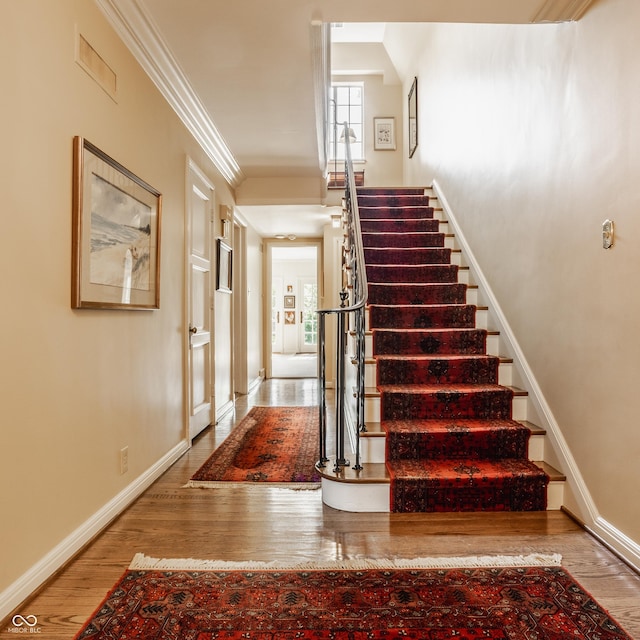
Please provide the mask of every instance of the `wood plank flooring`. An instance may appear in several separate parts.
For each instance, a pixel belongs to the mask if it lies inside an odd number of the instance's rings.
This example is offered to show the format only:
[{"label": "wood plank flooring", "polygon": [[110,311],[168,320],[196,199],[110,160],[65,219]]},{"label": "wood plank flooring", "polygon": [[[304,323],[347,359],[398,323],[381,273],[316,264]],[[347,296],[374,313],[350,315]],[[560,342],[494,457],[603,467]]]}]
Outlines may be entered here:
[{"label": "wood plank flooring", "polygon": [[[353,514],[336,511],[322,504],[320,491],[295,491],[286,489],[250,486],[237,489],[187,489],[182,486],[253,405],[312,405],[317,403],[316,380],[267,380],[252,394],[238,399],[235,412],[201,434],[191,449],[86,549],[16,613],[37,616],[42,638],[49,640],[71,640],[125,570],[136,552],[158,557],[186,557],[240,561],[321,561],[357,558],[413,558],[423,556],[455,556],[493,554],[561,553],[564,567],[618,620],[631,636],[640,640],[640,577],[561,512],[490,514],[395,514],[373,513]],[[16,636],[9,632],[10,619],[0,625],[0,639]]]}]

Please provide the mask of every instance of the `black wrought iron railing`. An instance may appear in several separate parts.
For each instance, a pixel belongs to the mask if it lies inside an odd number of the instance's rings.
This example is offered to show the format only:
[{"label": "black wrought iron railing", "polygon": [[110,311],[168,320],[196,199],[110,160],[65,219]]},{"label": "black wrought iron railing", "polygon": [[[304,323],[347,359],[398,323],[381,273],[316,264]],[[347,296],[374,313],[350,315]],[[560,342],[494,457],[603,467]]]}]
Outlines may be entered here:
[{"label": "black wrought iron railing", "polygon": [[[350,463],[346,456],[346,440],[348,435],[347,406],[354,406],[355,412],[353,429],[355,456],[354,469],[361,470],[360,435],[365,429],[365,307],[368,295],[364,256],[358,208],[355,177],[351,156],[348,125],[344,122],[345,154],[345,196],[343,206],[344,245],[342,258],[343,280],[346,284],[340,293],[341,303],[340,307],[318,310],[318,334],[319,338],[318,369],[320,449],[318,465],[323,468],[330,459],[334,458],[334,471],[338,472]],[[335,383],[335,450],[330,457],[327,445],[327,384],[326,375],[327,319],[335,315],[336,323]],[[347,386],[352,377],[347,369],[355,366],[355,380],[352,391]],[[349,347],[354,351],[348,354]]]}]

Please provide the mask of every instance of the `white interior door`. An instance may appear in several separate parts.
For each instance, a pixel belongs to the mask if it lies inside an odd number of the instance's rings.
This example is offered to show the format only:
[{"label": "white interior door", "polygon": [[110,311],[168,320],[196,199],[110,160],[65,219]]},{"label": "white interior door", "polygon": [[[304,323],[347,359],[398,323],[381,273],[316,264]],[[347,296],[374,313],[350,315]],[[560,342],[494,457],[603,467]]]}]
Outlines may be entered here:
[{"label": "white interior door", "polygon": [[212,345],[211,341],[212,321],[212,251],[214,204],[214,196],[213,187],[206,178],[191,162],[188,170],[187,234],[187,313],[188,317],[187,336],[187,376],[189,419],[189,438],[192,439],[212,422],[214,413],[212,374]]}]

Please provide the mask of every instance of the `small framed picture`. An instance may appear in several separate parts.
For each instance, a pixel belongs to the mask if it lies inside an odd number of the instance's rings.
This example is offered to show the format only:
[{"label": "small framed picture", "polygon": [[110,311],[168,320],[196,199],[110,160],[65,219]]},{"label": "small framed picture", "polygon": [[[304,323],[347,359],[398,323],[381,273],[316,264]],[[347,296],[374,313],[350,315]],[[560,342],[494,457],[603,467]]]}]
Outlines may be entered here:
[{"label": "small framed picture", "polygon": [[287,309],[295,308],[295,296],[293,295],[285,295],[284,298],[284,308]]},{"label": "small framed picture", "polygon": [[415,77],[412,84],[408,98],[408,131],[409,153],[409,158],[411,158],[414,154],[418,144],[418,98],[417,93],[418,89],[417,82],[417,77]]},{"label": "small framed picture", "polygon": [[395,118],[391,117],[376,117],[374,120],[374,150],[396,150],[395,124]]},{"label": "small framed picture", "polygon": [[216,289],[221,292],[232,293],[232,248],[220,239],[217,240],[217,270]]}]

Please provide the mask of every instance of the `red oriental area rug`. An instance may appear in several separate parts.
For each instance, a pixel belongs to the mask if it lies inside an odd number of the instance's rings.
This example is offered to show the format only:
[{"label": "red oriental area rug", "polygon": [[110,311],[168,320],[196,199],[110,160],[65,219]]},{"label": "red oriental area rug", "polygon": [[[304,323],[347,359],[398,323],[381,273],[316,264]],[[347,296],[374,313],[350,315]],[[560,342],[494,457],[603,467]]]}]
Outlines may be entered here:
[{"label": "red oriental area rug", "polygon": [[[320,477],[315,468],[319,447],[318,415],[316,407],[254,407],[192,477],[187,486],[211,488],[218,483],[240,482],[267,483],[320,483]],[[316,488],[315,484],[309,488]]]},{"label": "red oriental area rug", "polygon": [[131,569],[127,571],[75,639],[130,640],[139,639],[248,640],[303,639],[326,640],[356,640],[408,638],[438,640],[455,637],[460,640],[496,639],[577,640],[632,640],[603,609],[561,566],[527,566],[530,557],[516,559],[515,566],[501,566],[514,560],[510,558],[443,559],[439,562],[421,561],[364,561],[319,568],[313,565],[282,568],[262,563],[240,566],[235,563],[203,562],[207,569],[197,569],[199,561],[160,561],[142,556],[135,559]]}]

